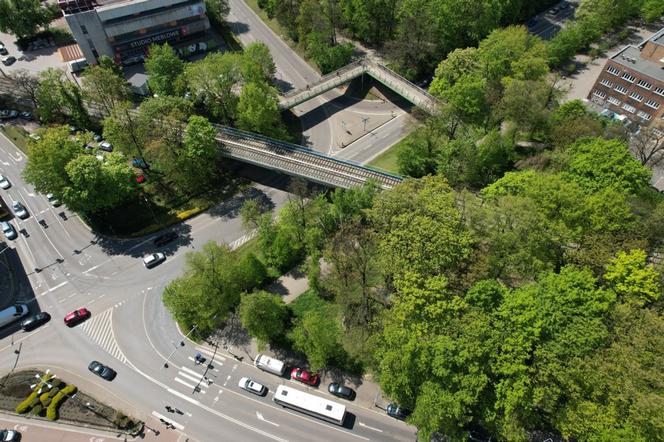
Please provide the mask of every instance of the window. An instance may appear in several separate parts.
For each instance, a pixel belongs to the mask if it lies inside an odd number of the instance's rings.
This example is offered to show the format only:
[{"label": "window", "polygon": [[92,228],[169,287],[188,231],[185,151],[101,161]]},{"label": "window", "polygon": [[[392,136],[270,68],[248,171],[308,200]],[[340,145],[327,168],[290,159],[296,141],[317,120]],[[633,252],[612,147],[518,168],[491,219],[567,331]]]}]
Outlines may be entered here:
[{"label": "window", "polygon": [[630,95],[631,98],[639,102],[642,102],[644,98],[644,97],[636,92],[631,92]]},{"label": "window", "polygon": [[593,93],[596,97],[597,96],[601,98],[605,98],[606,97],[606,93],[600,90],[594,90]]},{"label": "window", "polygon": [[621,107],[625,110],[631,113],[635,113],[636,112],[636,108],[635,107],[630,105],[626,103]]},{"label": "window", "polygon": [[642,119],[647,121],[651,119],[651,115],[647,113],[642,111],[638,111],[637,114]]},{"label": "window", "polygon": [[607,66],[607,71],[612,74],[618,76],[620,73],[620,71],[616,68],[612,66]]},{"label": "window", "polygon": [[636,79],[635,77],[627,72],[624,72],[622,76],[622,78],[630,82],[631,83],[633,83]]},{"label": "window", "polygon": [[621,101],[614,97],[610,96],[608,98],[608,102],[613,104],[620,107]]},{"label": "window", "polygon": [[615,90],[623,94],[627,94],[628,90],[627,88],[621,85],[616,85]]},{"label": "window", "polygon": [[613,86],[613,82],[612,82],[607,79],[604,79],[604,78],[600,80],[600,84],[601,84],[609,88],[612,88]]},{"label": "window", "polygon": [[659,95],[664,96],[664,88],[656,87],[654,90],[655,93]]},{"label": "window", "polygon": [[652,86],[650,83],[645,80],[641,79],[637,82],[637,85],[645,89],[650,90]]},{"label": "window", "polygon": [[664,132],[656,128],[654,128],[653,127],[652,132],[656,137],[664,137]]},{"label": "window", "polygon": [[88,31],[85,25],[80,25],[81,30],[83,34],[88,34]]},{"label": "window", "polygon": [[646,105],[654,109],[658,109],[660,105],[656,100],[651,99],[645,102]]}]

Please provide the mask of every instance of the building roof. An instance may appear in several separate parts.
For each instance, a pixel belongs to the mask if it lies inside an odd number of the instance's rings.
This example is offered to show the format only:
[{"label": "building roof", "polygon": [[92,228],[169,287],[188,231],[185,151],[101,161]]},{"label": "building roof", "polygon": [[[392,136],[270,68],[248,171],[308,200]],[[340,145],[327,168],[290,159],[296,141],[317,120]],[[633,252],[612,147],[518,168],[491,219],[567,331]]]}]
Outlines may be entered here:
[{"label": "building roof", "polygon": [[638,47],[632,46],[627,46],[624,48],[611,58],[611,60],[626,67],[630,68],[647,76],[658,80],[664,83],[664,63],[658,63],[641,57],[641,51]]}]

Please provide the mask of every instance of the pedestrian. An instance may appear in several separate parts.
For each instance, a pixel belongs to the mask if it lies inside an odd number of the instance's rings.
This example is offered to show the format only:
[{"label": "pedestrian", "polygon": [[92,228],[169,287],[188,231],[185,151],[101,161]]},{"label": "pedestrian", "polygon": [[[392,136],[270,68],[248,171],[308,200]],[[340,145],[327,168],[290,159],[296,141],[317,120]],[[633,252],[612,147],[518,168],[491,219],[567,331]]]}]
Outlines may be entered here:
[{"label": "pedestrian", "polygon": [[173,412],[173,408],[169,405],[166,405],[165,408],[168,412]]}]

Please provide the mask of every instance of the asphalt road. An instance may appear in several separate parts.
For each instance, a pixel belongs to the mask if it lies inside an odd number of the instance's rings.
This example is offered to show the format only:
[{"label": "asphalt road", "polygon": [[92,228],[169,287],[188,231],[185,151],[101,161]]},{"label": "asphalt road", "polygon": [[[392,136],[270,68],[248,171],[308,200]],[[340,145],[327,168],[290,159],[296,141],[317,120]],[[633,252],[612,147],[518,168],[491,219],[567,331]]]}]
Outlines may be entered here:
[{"label": "asphalt road", "polygon": [[527,23],[528,28],[531,33],[540,37],[546,40],[553,38],[560,30],[564,28],[564,22],[574,17],[575,11],[579,4],[579,0],[566,0],[560,2],[534,17]]},{"label": "asphalt road", "polygon": [[[198,249],[208,240],[229,243],[243,240],[244,233],[237,211],[241,198],[175,227],[181,238],[162,250],[168,260],[151,270],[144,269],[141,257],[157,250],[152,244],[152,237],[121,241],[96,236],[65,206],[53,208],[44,197],[22,182],[20,173],[25,163],[25,156],[0,135],[0,172],[9,178],[12,188],[0,191],[5,201],[20,200],[27,208],[31,216],[25,220],[12,219],[11,223],[29,234],[7,243],[20,255],[32,291],[24,294],[32,312],[45,309],[53,316],[51,322],[30,333],[19,332],[15,326],[2,330],[0,342],[0,372],[31,367],[49,368],[90,394],[140,419],[167,419],[176,426],[176,430],[159,429],[166,432],[183,432],[194,440],[216,442],[221,432],[227,440],[325,441],[330,440],[415,440],[415,429],[386,416],[382,412],[349,405],[349,412],[353,415],[345,429],[275,406],[270,395],[261,399],[239,389],[236,384],[241,376],[249,376],[263,382],[273,391],[277,384],[292,382],[259,371],[248,361],[238,362],[222,350],[214,359],[214,369],[207,374],[213,384],[202,383],[199,393],[192,390],[203,375],[203,367],[194,365],[195,344],[188,341],[184,347],[177,345],[183,337],[160,301],[165,284],[183,272],[185,252]],[[250,197],[267,198],[276,209],[288,198],[277,176],[253,187]],[[118,377],[110,383],[89,373],[86,366],[93,359],[117,369]],[[92,310],[92,318],[73,328],[64,327],[62,319],[67,312],[84,306]],[[182,410],[183,415],[172,415],[163,408],[168,404]],[[168,368],[162,367],[171,352]],[[37,220],[45,220],[47,227],[41,226]]]}]

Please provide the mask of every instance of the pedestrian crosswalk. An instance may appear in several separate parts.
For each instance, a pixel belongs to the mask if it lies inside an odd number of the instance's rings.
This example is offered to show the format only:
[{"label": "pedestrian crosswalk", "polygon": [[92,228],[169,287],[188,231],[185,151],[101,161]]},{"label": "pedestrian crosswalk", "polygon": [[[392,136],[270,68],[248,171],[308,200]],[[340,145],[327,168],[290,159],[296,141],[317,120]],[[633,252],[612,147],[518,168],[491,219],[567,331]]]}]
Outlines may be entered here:
[{"label": "pedestrian crosswalk", "polygon": [[174,379],[174,381],[186,387],[192,391],[196,391],[197,393],[206,394],[206,391],[210,384],[210,379],[201,372],[201,373],[195,371],[186,367],[181,367],[177,375]]},{"label": "pedestrian crosswalk", "polygon": [[90,338],[94,342],[111,355],[123,363],[127,363],[127,359],[116,342],[112,326],[112,319],[114,306],[102,312],[94,315],[90,319],[83,323],[80,327]]}]

